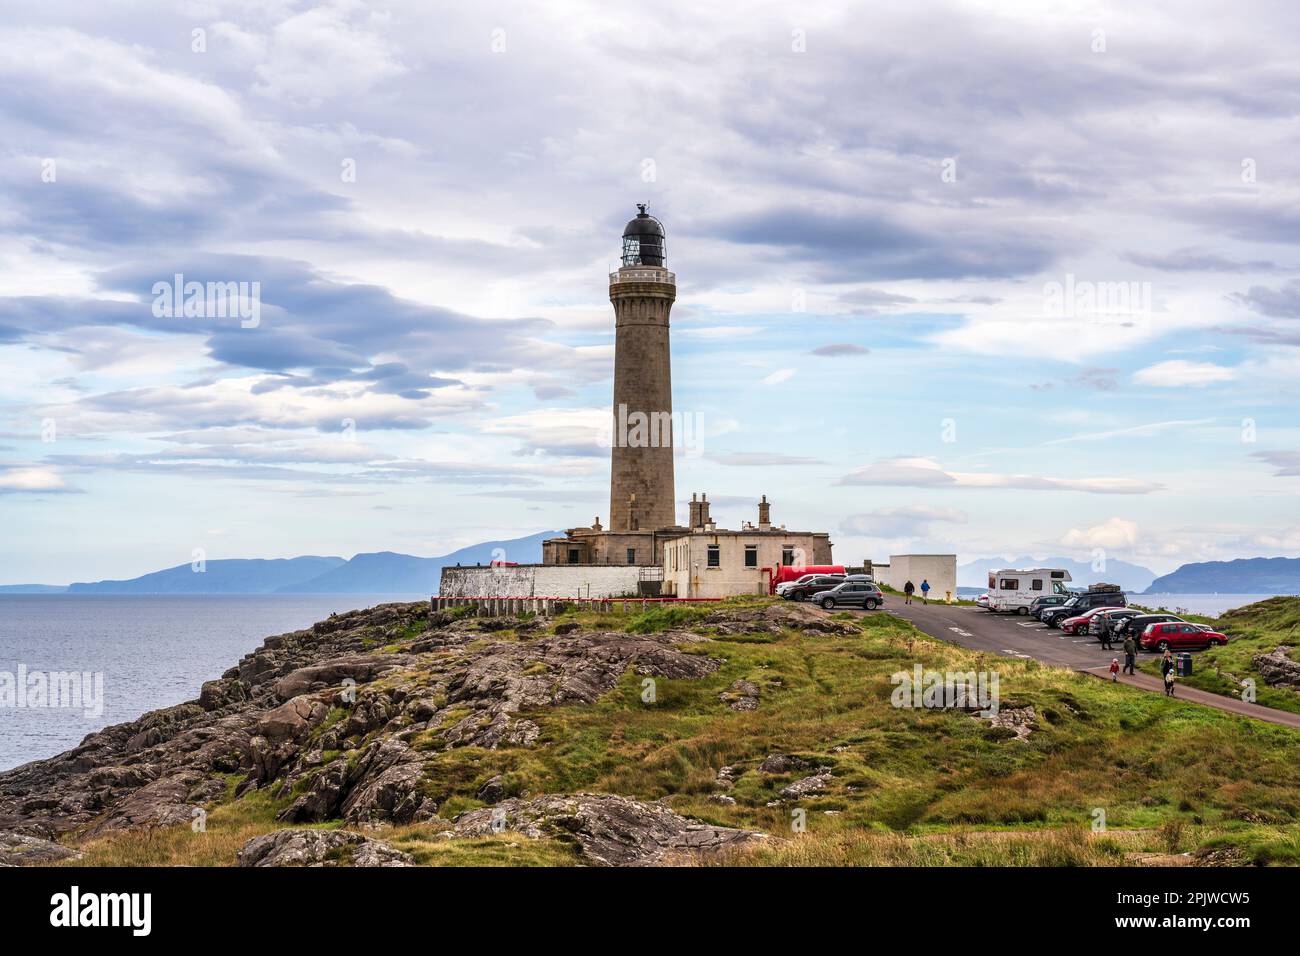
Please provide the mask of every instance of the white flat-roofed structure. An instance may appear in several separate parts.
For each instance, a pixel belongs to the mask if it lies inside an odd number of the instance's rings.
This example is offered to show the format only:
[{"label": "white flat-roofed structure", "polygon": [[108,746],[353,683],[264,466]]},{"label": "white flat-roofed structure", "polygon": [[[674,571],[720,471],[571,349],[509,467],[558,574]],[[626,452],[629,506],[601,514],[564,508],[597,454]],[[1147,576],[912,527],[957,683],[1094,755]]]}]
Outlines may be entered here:
[{"label": "white flat-roofed structure", "polygon": [[957,594],[955,554],[904,554],[891,555],[887,566],[875,565],[878,583],[885,583],[900,593],[909,579],[914,585],[919,599],[922,582],[928,580],[930,586],[929,599],[943,601],[955,599]]}]

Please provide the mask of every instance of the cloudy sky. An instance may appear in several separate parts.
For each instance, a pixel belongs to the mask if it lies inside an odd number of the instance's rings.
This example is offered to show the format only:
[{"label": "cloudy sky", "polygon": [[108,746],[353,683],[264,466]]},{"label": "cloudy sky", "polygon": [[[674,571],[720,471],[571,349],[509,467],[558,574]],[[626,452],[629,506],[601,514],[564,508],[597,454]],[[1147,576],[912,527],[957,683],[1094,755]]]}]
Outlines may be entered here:
[{"label": "cloudy sky", "polygon": [[[89,581],[208,558],[398,551],[434,555],[474,542],[607,519],[608,452],[599,444],[612,384],[612,316],[605,277],[638,200],[665,221],[679,293],[672,320],[675,403],[702,431],[678,461],[678,498],[707,490],[720,524],[736,527],[765,492],[779,523],[830,532],[844,562],[906,550],[1088,556],[1096,549],[1164,571],[1191,560],[1300,553],[1300,256],[1300,15],[1284,3],[1180,3],[1167,14],[1126,3],[702,4],[335,2],[236,0],[167,3],[46,1],[7,10],[0,43],[0,583]],[[155,284],[257,281],[258,317],[158,314]]]}]

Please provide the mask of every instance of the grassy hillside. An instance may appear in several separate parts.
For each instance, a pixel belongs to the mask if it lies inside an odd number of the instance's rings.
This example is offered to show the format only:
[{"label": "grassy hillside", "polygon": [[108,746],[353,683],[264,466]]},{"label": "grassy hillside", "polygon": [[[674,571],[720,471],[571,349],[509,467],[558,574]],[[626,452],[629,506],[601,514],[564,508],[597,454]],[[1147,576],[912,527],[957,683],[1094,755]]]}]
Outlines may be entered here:
[{"label": "grassy hillside", "polygon": [[[487,778],[502,774],[507,794],[605,792],[664,802],[681,814],[728,826],[762,830],[780,839],[715,861],[724,864],[1104,865],[1168,860],[1167,854],[1192,852],[1223,862],[1300,863],[1300,772],[1294,759],[1300,733],[1027,661],[973,652],[929,637],[885,612],[838,618],[858,625],[849,635],[796,630],[723,634],[705,623],[718,609],[681,606],[633,616],[569,614],[552,622],[602,630],[690,630],[709,639],[682,645],[688,652],[725,660],[719,671],[701,680],[657,680],[655,702],[643,703],[643,678],[629,670],[616,689],[590,706],[553,706],[528,714],[542,729],[533,747],[445,748],[436,728],[413,733],[412,745],[430,756],[423,785],[445,819],[482,804],[474,797]],[[211,807],[205,834],[187,828],[117,835],[86,843],[83,865],[158,864],[229,865],[243,840],[282,827],[273,816],[290,802],[257,790],[235,800],[233,777],[226,796]],[[894,708],[890,675],[919,665],[938,671],[994,670],[999,674],[1002,709],[1033,707],[1035,727],[1025,740],[964,712]],[[378,836],[427,864],[535,865],[579,862],[569,844],[508,833],[484,839],[442,839],[437,821],[380,830]],[[780,790],[820,767],[832,771],[823,792],[774,805]],[[734,711],[719,697],[739,679],[759,687],[758,709]],[[759,771],[759,763],[775,752],[803,760],[806,769],[776,774]],[[398,652],[419,635],[402,632],[378,640]],[[483,633],[484,641],[527,640],[508,630]],[[1105,812],[1107,833],[1089,832],[1098,810]],[[719,770],[732,767],[730,789],[718,789]],[[794,810],[804,811],[806,833],[793,828]],[[727,604],[762,607],[767,598]]]},{"label": "grassy hillside", "polygon": [[[1212,625],[1230,637],[1229,643],[1219,648],[1195,655],[1193,676],[1182,679],[1183,683],[1212,692],[1237,697],[1241,695],[1240,679],[1253,678],[1256,682],[1256,702],[1268,706],[1300,713],[1300,693],[1283,687],[1268,687],[1251,662],[1255,655],[1271,652],[1281,644],[1295,646],[1300,644],[1300,596],[1280,596],[1228,611],[1218,618],[1183,615],[1185,619]],[[1159,659],[1150,659],[1142,663],[1142,670],[1159,675]]]}]

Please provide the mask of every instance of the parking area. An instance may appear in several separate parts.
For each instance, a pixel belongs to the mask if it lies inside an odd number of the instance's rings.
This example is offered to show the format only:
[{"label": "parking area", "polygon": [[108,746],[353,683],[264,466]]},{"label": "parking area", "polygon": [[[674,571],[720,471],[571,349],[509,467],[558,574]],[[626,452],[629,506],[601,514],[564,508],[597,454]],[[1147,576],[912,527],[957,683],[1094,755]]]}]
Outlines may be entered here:
[{"label": "parking area", "polygon": [[[902,597],[890,595],[883,609],[856,613],[891,613],[909,621],[926,634],[970,648],[1065,667],[1109,679],[1107,672],[1112,657],[1123,659],[1122,652],[1104,651],[1095,637],[1068,635],[1024,616],[992,613],[975,607],[914,603],[906,606]],[[1181,685],[1176,690],[1179,699],[1274,723],[1300,728],[1300,715],[1277,710]],[[1157,693],[1163,693],[1162,683],[1156,678],[1140,672],[1134,676],[1121,675],[1122,683]],[[1139,662],[1154,655],[1144,653],[1139,655]]]}]

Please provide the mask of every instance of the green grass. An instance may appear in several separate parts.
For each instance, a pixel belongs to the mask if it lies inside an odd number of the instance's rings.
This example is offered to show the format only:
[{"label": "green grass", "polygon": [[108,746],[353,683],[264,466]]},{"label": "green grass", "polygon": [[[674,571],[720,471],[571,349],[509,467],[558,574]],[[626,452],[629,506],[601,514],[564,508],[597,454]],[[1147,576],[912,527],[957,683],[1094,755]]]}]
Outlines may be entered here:
[{"label": "green grass", "polygon": [[[1240,680],[1251,677],[1256,683],[1256,703],[1270,707],[1300,713],[1300,693],[1281,687],[1269,687],[1251,663],[1255,655],[1271,652],[1280,644],[1300,645],[1300,597],[1283,596],[1269,599],[1226,612],[1218,618],[1207,618],[1196,615],[1184,615],[1185,620],[1210,624],[1230,638],[1228,644],[1194,655],[1192,677],[1179,679],[1184,684],[1214,693],[1241,698]],[[1160,674],[1158,656],[1142,661],[1141,669],[1156,676]]]},{"label": "green grass", "polygon": [[[972,651],[926,636],[900,618],[885,612],[840,618],[857,623],[853,634],[730,635],[682,647],[721,660],[720,669],[700,681],[656,679],[656,703],[642,702],[642,677],[632,670],[592,706],[569,705],[519,714],[539,724],[541,737],[529,748],[443,748],[440,736],[458,714],[415,736],[411,744],[427,756],[424,790],[438,802],[440,821],[376,832],[426,865],[561,865],[582,862],[565,840],[534,841],[517,834],[449,841],[437,834],[456,814],[481,805],[475,795],[488,778],[501,774],[509,796],[592,791],[662,801],[682,814],[718,824],[765,831],[773,840],[716,862],[781,865],[1107,865],[1128,862],[1135,855],[1226,848],[1253,862],[1300,864],[1300,772],[1294,759],[1300,732],[1031,662]],[[188,834],[117,838],[93,845],[90,861],[229,864],[243,839],[276,828],[277,803],[257,792],[213,809],[206,844]],[[961,712],[901,709],[891,706],[892,674],[919,663],[928,670],[998,672],[1002,708],[1033,706],[1038,728],[1022,743]],[[599,614],[577,609],[556,621],[577,620],[590,630],[646,632],[695,627],[720,605],[657,607],[642,613]],[[762,758],[779,751],[834,770],[825,790],[791,805],[768,806],[783,788],[811,771],[772,775],[757,771]],[[733,712],[718,696],[739,678],[761,688],[757,711]],[[721,767],[734,767],[733,805],[710,800]],[[1089,833],[1096,809],[1104,810],[1108,833]],[[807,831],[796,832],[792,809],[803,810]],[[728,606],[758,607],[770,599],[749,597]]]}]

